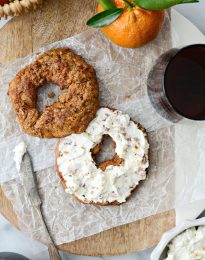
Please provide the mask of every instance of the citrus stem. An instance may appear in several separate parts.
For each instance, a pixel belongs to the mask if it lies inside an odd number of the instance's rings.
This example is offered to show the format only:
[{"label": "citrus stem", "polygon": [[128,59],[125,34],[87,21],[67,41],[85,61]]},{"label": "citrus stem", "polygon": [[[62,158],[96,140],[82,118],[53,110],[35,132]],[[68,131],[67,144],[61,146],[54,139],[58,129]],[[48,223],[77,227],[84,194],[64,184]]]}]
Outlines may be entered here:
[{"label": "citrus stem", "polygon": [[132,9],[133,7],[133,5],[127,0],[123,0],[127,5],[129,9]]},{"label": "citrus stem", "polygon": [[103,7],[104,10],[108,10],[111,9],[116,8],[116,7],[113,1],[111,0],[97,0],[99,4]]}]

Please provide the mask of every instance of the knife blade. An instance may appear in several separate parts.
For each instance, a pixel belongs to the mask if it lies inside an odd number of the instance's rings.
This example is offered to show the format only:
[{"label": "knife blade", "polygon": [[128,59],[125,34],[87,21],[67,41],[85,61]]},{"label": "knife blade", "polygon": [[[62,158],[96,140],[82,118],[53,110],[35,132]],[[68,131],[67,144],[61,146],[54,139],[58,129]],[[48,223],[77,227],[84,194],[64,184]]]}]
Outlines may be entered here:
[{"label": "knife blade", "polygon": [[50,257],[51,260],[61,260],[61,257],[59,253],[49,232],[49,230],[45,221],[45,218],[43,217],[43,213],[41,209],[42,202],[39,194],[37,185],[36,176],[33,170],[32,161],[30,156],[28,152],[26,152],[23,157],[22,160],[20,168],[20,177],[29,202],[29,205],[37,210],[40,217],[41,222],[45,231],[46,237],[47,235],[47,240],[48,250]]},{"label": "knife blade", "polygon": [[26,152],[23,157],[20,168],[20,172],[21,180],[23,184],[24,190],[25,190],[31,206],[41,206],[42,203],[38,192],[37,186],[36,177],[33,171],[32,161],[31,160],[30,155]]}]

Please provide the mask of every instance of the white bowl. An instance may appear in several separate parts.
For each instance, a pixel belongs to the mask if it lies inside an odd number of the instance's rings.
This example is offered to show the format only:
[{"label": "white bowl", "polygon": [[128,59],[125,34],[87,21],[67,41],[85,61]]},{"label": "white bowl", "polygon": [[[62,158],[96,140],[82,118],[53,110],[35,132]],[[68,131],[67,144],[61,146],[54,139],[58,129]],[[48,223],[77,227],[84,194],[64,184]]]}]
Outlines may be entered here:
[{"label": "white bowl", "polygon": [[159,243],[155,249],[153,251],[151,255],[151,260],[161,260],[167,257],[168,245],[171,240],[184,231],[189,228],[194,227],[201,226],[205,225],[205,217],[202,218],[194,220],[186,220],[179,225],[167,232],[163,235]]}]

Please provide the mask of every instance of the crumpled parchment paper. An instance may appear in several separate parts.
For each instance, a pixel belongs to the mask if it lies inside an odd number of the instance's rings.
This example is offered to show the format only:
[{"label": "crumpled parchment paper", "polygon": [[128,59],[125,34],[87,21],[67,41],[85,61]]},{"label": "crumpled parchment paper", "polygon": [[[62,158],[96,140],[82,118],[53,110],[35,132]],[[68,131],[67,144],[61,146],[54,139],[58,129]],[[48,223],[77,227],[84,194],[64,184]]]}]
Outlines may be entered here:
[{"label": "crumpled parchment paper", "polygon": [[[43,204],[43,211],[47,224],[56,244],[68,242],[88,236],[116,226],[124,224],[170,209],[174,207],[176,198],[175,189],[175,168],[176,164],[175,145],[175,126],[161,117],[153,108],[147,95],[147,77],[150,70],[159,55],[172,47],[172,41],[169,16],[167,15],[163,29],[157,39],[151,43],[139,49],[124,49],[113,44],[97,30],[89,30],[76,36],[55,43],[42,49],[35,55],[21,59],[2,69],[2,85],[0,89],[0,159],[2,163],[0,171],[2,186],[5,193],[11,201],[18,218],[20,227],[36,239],[45,242],[44,231],[35,210],[29,207],[26,195],[15,169],[12,149],[23,139],[28,145],[28,150],[31,154],[38,181],[38,185]],[[150,145],[150,166],[147,179],[140,184],[127,203],[120,206],[104,207],[82,204],[75,200],[65,193],[55,172],[54,164],[56,139],[48,140],[31,137],[22,133],[18,123],[6,96],[9,80],[13,78],[16,72],[34,60],[38,54],[46,50],[52,48],[67,46],[83,57],[96,69],[100,87],[100,106],[107,106],[115,108],[129,114],[133,120],[140,122],[148,130]],[[42,106],[43,102],[49,102],[42,87],[39,97],[39,105]],[[47,89],[51,88],[48,83]],[[190,191],[186,191],[184,196]]]}]

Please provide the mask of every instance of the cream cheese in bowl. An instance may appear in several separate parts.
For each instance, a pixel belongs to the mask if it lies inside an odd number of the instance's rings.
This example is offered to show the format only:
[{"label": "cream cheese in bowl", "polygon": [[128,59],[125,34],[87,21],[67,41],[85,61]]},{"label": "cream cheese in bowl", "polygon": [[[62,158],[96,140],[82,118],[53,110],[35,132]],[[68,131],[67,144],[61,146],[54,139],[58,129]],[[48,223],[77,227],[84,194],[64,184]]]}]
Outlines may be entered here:
[{"label": "cream cheese in bowl", "polygon": [[168,251],[167,255],[169,255],[163,260],[201,260],[205,259],[205,226],[199,226],[198,228],[194,227],[188,229],[174,238],[168,245],[169,250]]},{"label": "cream cheese in bowl", "polygon": [[185,220],[179,225],[164,234],[161,239],[159,243],[156,247],[151,254],[151,260],[205,260],[205,217],[193,220]]}]

